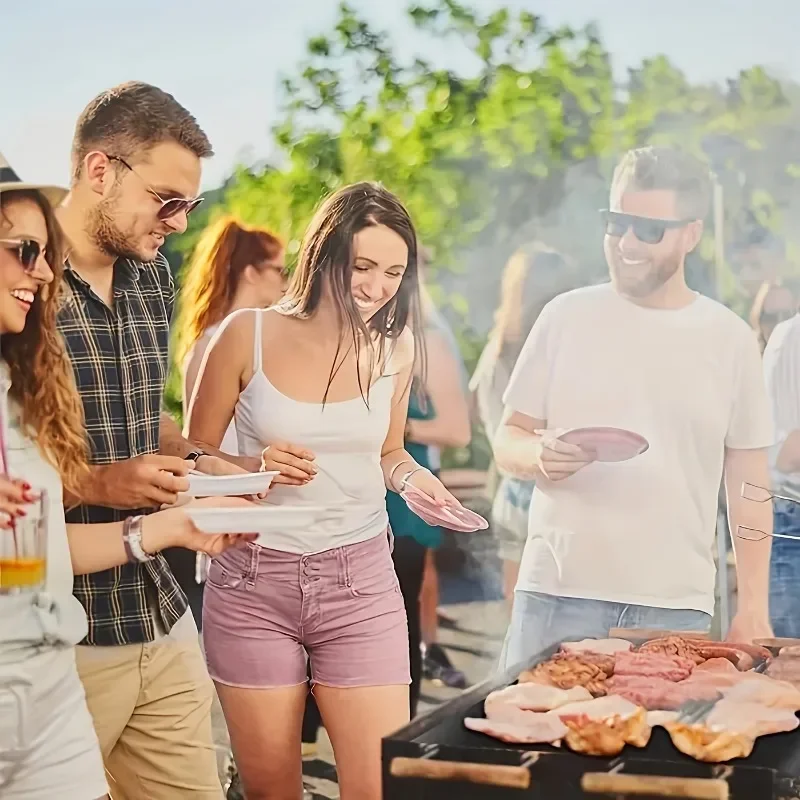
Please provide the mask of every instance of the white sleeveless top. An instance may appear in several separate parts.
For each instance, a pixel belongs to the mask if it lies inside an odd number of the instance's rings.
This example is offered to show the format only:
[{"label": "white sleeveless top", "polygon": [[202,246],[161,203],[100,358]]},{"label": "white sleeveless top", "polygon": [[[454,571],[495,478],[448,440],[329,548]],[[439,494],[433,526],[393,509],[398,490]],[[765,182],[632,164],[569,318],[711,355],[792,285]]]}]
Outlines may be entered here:
[{"label": "white sleeveless top", "polygon": [[299,554],[308,554],[357,543],[385,534],[388,524],[385,483],[380,464],[382,447],[388,432],[395,381],[388,368],[373,384],[368,394],[369,408],[362,397],[339,402],[315,403],[295,401],[272,385],[263,370],[261,330],[263,314],[276,312],[255,310],[253,377],[240,395],[234,412],[240,456],[259,456],[266,445],[281,440],[308,449],[316,455],[317,475],[305,486],[273,485],[264,504],[319,507],[321,511],[313,527],[304,524],[261,535],[257,541],[261,546]]}]

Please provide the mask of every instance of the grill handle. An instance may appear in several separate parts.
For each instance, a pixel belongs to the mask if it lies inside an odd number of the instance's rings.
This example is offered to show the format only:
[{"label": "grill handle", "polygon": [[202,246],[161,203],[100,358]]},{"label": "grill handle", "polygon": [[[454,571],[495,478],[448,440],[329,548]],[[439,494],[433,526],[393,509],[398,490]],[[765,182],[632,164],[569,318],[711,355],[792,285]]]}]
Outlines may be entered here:
[{"label": "grill handle", "polygon": [[514,789],[529,789],[531,782],[530,772],[524,767],[438,760],[395,757],[390,763],[389,771],[392,776],[398,778],[411,778],[450,781],[463,781],[471,783]]},{"label": "grill handle", "polygon": [[726,781],[718,779],[684,778],[622,774],[598,773],[584,773],[581,784],[584,792],[595,794],[603,794],[623,796],[640,796],[670,798],[682,798],[686,800],[729,800],[730,788]]}]

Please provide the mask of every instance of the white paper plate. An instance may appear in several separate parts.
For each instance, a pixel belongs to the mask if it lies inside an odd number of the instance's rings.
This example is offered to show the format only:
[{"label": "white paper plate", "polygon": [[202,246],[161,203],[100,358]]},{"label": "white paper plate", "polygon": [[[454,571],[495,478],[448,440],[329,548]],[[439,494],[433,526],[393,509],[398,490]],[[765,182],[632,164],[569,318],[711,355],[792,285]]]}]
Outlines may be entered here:
[{"label": "white paper plate", "polygon": [[273,479],[280,472],[274,471],[268,472],[263,472],[217,476],[194,472],[190,472],[188,476],[189,482],[188,494],[194,497],[221,497],[255,495],[268,491]]},{"label": "white paper plate", "polygon": [[282,506],[263,504],[257,508],[233,508],[185,507],[185,511],[200,532],[212,535],[223,533],[252,533],[261,534],[284,530],[289,526],[312,526],[321,519],[329,520],[335,514],[329,508],[310,506]]}]

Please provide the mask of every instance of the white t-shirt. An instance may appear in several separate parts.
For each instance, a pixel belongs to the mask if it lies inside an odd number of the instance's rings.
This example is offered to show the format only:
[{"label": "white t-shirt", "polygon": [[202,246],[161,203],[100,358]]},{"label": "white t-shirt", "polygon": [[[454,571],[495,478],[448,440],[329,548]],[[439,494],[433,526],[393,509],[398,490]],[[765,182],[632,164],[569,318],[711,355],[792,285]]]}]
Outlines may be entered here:
[{"label": "white t-shirt", "polygon": [[646,436],[651,448],[641,456],[623,463],[594,463],[563,481],[537,480],[529,521],[529,534],[521,566],[518,589],[557,595],[666,608],[687,608],[713,613],[715,568],[712,556],[719,486],[722,477],[725,448],[752,449],[771,446],[773,434],[757,343],[746,323],[721,304],[699,295],[689,306],[676,310],[645,309],[619,296],[609,283],[562,294],[545,308],[528,337],[504,396],[507,406],[530,417],[546,420],[548,429],[614,425]]}]

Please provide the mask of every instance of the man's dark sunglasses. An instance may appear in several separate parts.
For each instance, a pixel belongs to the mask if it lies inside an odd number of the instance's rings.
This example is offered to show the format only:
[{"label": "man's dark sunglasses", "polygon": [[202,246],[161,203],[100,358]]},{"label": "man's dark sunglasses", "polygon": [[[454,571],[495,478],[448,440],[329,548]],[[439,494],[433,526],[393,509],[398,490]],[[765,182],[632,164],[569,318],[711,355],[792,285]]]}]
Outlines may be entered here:
[{"label": "man's dark sunglasses", "polygon": [[606,226],[606,235],[614,237],[623,237],[631,228],[635,236],[640,242],[653,245],[661,242],[667,230],[683,227],[696,220],[691,219],[675,220],[668,220],[643,217],[602,209],[601,214]]},{"label": "man's dark sunglasses", "polygon": [[30,273],[35,269],[38,259],[44,254],[45,249],[39,242],[32,239],[0,239],[0,245],[11,252],[15,252],[17,257],[25,272]]},{"label": "man's dark sunglasses", "polygon": [[164,199],[138,175],[135,169],[123,159],[117,156],[112,156],[107,156],[110,161],[115,161],[121,164],[143,181],[148,191],[158,199],[161,203],[161,207],[157,213],[158,219],[163,221],[171,218],[181,213],[190,214],[204,199],[203,197],[191,198],[176,198]]}]

